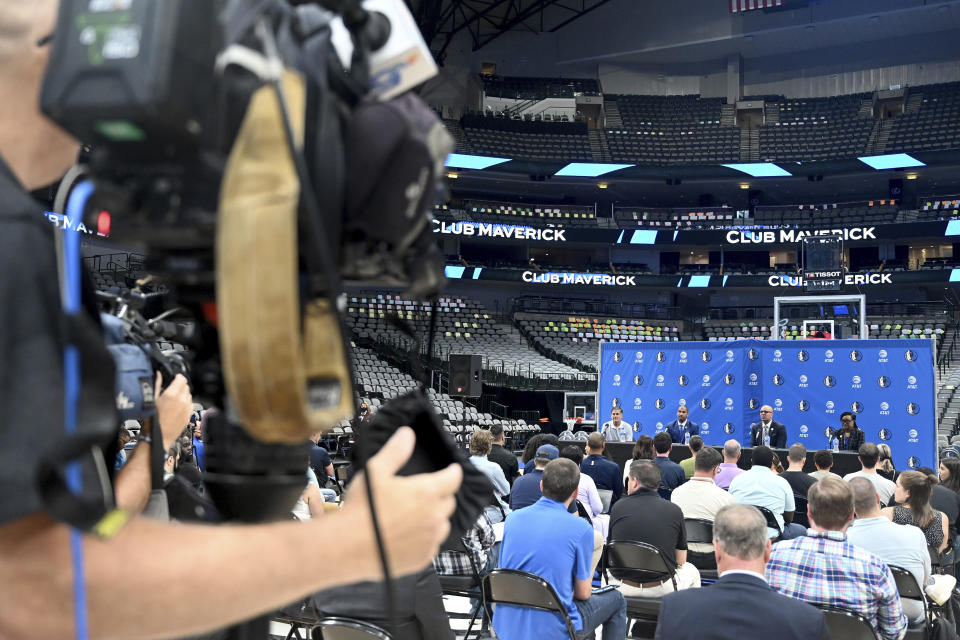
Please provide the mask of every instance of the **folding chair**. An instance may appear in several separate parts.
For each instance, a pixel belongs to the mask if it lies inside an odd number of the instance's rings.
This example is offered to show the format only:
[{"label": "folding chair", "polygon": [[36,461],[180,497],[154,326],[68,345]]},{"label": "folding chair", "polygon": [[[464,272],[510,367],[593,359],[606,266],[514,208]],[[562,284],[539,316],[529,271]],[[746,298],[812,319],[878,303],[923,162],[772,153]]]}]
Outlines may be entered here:
[{"label": "folding chair", "polygon": [[312,630],[312,640],[391,640],[391,636],[383,629],[365,621],[338,617],[322,618]]},{"label": "folding chair", "polygon": [[826,624],[830,632],[831,637],[846,640],[882,640],[874,630],[870,622],[860,614],[846,609],[825,605],[816,604],[816,607],[824,612]]},{"label": "folding chair", "polygon": [[794,493],[795,509],[793,518],[793,522],[808,528],[810,527],[810,525],[807,513],[808,502],[806,497]]},{"label": "folding chair", "polygon": [[775,516],[771,510],[765,507],[753,505],[756,508],[764,515],[768,528],[772,528],[777,531],[777,535],[771,539],[775,541],[779,540],[782,536],[783,530]]},{"label": "folding chair", "polygon": [[894,577],[897,589],[902,599],[918,600],[922,603],[924,614],[924,623],[922,627],[918,628],[909,627],[905,636],[905,640],[923,640],[928,637],[930,614],[926,596],[912,573],[901,567],[893,565],[888,565]]},{"label": "folding chair", "polygon": [[602,513],[606,514],[609,513],[613,495],[613,491],[608,489],[598,489],[598,493],[600,497],[603,507]]},{"label": "folding chair", "polygon": [[[677,590],[676,573],[676,564],[670,559],[665,558],[657,547],[646,543],[631,541],[611,541],[605,545],[602,562],[605,572],[619,580],[628,580],[635,583],[644,583],[671,580],[675,592]],[[628,620],[637,620],[655,627],[660,611],[661,597],[625,596]]]},{"label": "folding chair", "polygon": [[[688,545],[692,543],[699,544],[713,544],[713,522],[708,520],[703,519],[685,518],[684,523],[685,532]],[[714,561],[713,568],[702,568],[694,562],[699,554],[688,551],[688,559],[696,566],[697,566],[701,576],[701,584],[706,585],[715,582],[719,577]]]},{"label": "folding chair", "polygon": [[482,584],[482,594],[484,602],[495,609],[495,604],[506,604],[555,613],[563,620],[571,640],[577,640],[576,633],[572,622],[563,604],[553,587],[544,579],[536,575],[521,571],[506,569],[496,569],[484,576]]}]

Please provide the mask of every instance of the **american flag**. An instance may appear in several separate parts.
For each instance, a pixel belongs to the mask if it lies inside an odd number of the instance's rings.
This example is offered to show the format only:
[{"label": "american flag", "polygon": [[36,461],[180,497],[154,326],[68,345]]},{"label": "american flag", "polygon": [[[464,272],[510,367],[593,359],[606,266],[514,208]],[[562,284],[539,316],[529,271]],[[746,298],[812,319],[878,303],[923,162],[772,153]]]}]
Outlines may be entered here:
[{"label": "american flag", "polygon": [[730,12],[734,13],[767,8],[778,7],[784,5],[784,0],[729,0]]}]

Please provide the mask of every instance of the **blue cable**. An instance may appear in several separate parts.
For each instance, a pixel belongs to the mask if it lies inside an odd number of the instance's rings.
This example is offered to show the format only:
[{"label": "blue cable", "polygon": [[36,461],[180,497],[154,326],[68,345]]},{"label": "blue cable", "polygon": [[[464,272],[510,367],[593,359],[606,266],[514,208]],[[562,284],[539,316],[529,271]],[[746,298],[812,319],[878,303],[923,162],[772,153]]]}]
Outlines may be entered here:
[{"label": "blue cable", "polygon": [[[84,180],[75,187],[68,200],[66,212],[67,223],[63,232],[63,257],[64,283],[62,299],[63,312],[68,316],[75,316],[82,312],[81,289],[81,251],[80,234],[77,230],[81,222],[84,209],[94,190],[94,184]],[[83,535],[77,530],[72,528],[70,540],[74,582],[73,586],[74,596],[75,630],[77,640],[86,640],[89,636],[83,548]],[[68,344],[64,347],[64,429],[68,437],[76,433],[79,395],[81,388],[80,355],[76,345]],[[82,470],[79,462],[72,462],[67,466],[66,475],[67,485],[73,493],[78,494],[82,488]]]}]

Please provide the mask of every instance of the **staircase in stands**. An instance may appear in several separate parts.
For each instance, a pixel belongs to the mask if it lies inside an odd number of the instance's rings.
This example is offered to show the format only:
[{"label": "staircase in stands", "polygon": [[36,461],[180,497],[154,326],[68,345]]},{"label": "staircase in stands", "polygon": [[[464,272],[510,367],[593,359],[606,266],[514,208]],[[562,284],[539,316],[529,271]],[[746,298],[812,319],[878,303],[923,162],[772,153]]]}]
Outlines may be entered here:
[{"label": "staircase in stands", "polygon": [[588,130],[588,136],[591,152],[594,160],[598,162],[610,162],[611,158],[604,131],[599,129]]},{"label": "staircase in stands", "polygon": [[604,125],[606,129],[618,130],[623,128],[623,121],[617,104],[615,100],[611,100],[609,101],[604,101]]}]

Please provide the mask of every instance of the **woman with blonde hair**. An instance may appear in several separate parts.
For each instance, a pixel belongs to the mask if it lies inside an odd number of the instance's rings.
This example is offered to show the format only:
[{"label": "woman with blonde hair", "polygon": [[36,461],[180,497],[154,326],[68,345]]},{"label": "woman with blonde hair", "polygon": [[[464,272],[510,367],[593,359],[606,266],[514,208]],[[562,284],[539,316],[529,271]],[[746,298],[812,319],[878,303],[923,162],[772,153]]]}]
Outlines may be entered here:
[{"label": "woman with blonde hair", "polygon": [[899,524],[916,526],[922,530],[929,547],[941,552],[948,544],[948,521],[946,515],[930,506],[930,500],[933,486],[937,483],[936,478],[910,469],[899,474],[896,485],[894,497],[899,506],[883,508],[882,513],[893,522]]},{"label": "woman with blonde hair", "polygon": [[892,460],[892,453],[889,445],[883,443],[877,444],[880,454],[876,470],[879,475],[891,481],[895,482],[898,473]]}]

